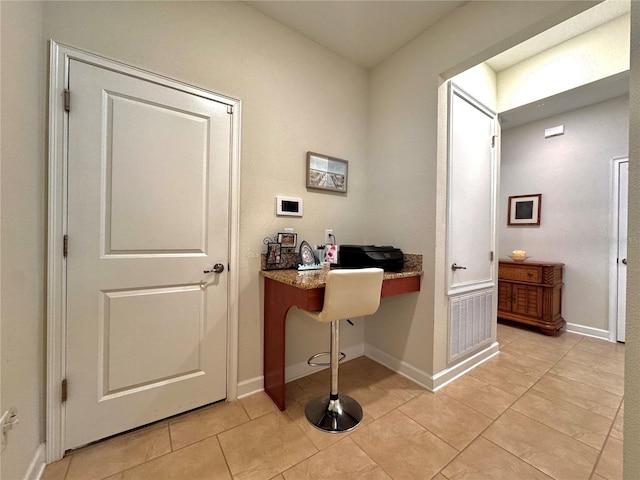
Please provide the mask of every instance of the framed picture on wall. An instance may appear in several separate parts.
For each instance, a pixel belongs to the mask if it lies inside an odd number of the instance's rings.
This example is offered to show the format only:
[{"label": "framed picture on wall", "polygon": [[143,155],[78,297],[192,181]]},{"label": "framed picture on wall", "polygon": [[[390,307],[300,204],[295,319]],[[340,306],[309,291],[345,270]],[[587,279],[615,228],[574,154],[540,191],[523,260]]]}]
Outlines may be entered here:
[{"label": "framed picture on wall", "polygon": [[307,152],[307,173],[306,184],[307,188],[320,189],[343,193],[347,192],[348,161],[312,152]]},{"label": "framed picture on wall", "polygon": [[508,213],[508,226],[540,225],[541,194],[529,194],[531,195],[509,196]]}]

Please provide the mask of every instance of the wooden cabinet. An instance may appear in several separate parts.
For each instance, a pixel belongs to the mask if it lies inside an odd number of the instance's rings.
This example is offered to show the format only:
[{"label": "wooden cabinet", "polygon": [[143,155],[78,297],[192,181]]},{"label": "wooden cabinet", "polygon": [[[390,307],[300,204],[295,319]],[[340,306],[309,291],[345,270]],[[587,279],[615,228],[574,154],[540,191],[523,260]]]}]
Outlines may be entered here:
[{"label": "wooden cabinet", "polygon": [[498,317],[537,326],[547,335],[553,335],[565,325],[565,320],[561,316],[563,263],[519,262],[500,260],[498,276]]}]

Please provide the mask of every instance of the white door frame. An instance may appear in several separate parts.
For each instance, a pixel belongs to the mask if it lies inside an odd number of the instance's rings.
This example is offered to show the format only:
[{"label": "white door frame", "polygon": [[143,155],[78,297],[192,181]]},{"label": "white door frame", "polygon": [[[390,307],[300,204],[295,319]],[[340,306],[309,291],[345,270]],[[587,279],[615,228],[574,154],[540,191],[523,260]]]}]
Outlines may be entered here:
[{"label": "white door frame", "polygon": [[[497,268],[498,262],[496,257],[497,245],[497,206],[499,174],[500,143],[499,138],[500,128],[496,112],[485,105],[453,82],[449,80],[447,91],[447,186],[446,203],[447,213],[445,249],[446,294],[448,303],[447,318],[447,349],[446,360],[450,372],[459,372],[458,366],[462,366],[462,370],[467,370],[469,366],[468,359],[476,365],[494,355],[499,348],[495,341],[497,329]],[[492,119],[492,133],[493,139],[487,138],[487,145],[493,141],[490,166],[491,172],[491,234],[490,251],[486,252],[491,264],[489,277],[469,282],[454,284],[451,266],[454,260],[453,255],[453,238],[449,227],[453,224],[451,207],[454,181],[452,150],[454,126],[454,97],[455,95]],[[453,301],[465,299],[491,291],[491,335],[481,340],[464,351],[454,355],[451,344],[453,319],[452,315]]]},{"label": "white door frame", "polygon": [[617,263],[618,257],[618,235],[619,183],[619,165],[624,162],[628,162],[628,157],[617,157],[612,160],[612,177],[611,200],[611,211],[610,215],[611,219],[610,254],[609,267],[609,329],[608,340],[611,342],[617,342],[617,316],[618,290],[617,286],[618,274],[618,267]]},{"label": "white door frame", "polygon": [[68,117],[64,107],[64,92],[68,85],[68,68],[70,59],[75,59],[222,103],[227,104],[233,111],[231,129],[229,240],[227,357],[227,400],[235,400],[237,395],[238,360],[239,245],[240,151],[241,101],[164,77],[93,54],[60,44],[50,40],[48,159],[48,255],[47,288],[46,444],[46,462],[50,463],[63,457],[64,451],[65,408],[61,398],[62,382],[65,376],[66,328],[65,320],[66,276],[66,264],[63,254],[63,236],[66,231],[67,165]]}]

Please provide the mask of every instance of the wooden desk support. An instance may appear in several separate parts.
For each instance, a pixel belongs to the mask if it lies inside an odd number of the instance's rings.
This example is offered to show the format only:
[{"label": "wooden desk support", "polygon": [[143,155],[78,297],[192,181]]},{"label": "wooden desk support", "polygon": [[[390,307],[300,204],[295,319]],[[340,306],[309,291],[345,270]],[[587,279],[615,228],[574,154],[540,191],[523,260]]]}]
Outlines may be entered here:
[{"label": "wooden desk support", "polygon": [[[322,309],[324,298],[324,283],[310,288],[306,286],[296,286],[268,277],[265,273],[264,286],[264,387],[265,391],[281,410],[285,411],[285,327],[287,312],[293,306],[310,311],[318,311]],[[402,274],[385,273],[382,287],[381,296],[386,297],[420,291],[421,272],[413,272],[408,276],[397,276]]]}]

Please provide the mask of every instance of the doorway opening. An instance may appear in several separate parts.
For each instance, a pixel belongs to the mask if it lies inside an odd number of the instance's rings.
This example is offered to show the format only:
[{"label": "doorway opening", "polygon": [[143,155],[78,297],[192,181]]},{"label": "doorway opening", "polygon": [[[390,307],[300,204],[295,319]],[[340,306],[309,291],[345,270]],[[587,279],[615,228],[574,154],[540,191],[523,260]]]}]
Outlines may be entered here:
[{"label": "doorway opening", "polygon": [[[525,250],[531,261],[545,261],[565,263],[565,284],[563,312],[568,308],[574,313],[567,318],[567,330],[612,341],[616,330],[609,327],[609,261],[611,191],[609,158],[626,154],[628,110],[624,103],[628,92],[628,66],[615,64],[617,69],[603,70],[603,77],[563,92],[530,101],[524,105],[504,110],[508,103],[498,91],[508,80],[496,73],[495,87],[501,128],[500,153],[501,160],[498,229],[498,256],[504,258],[514,250]],[[507,226],[508,197],[543,193],[541,226]],[[545,69],[544,59],[559,54],[552,48],[550,52],[540,54],[532,60],[525,59],[504,71],[509,75],[516,69],[523,78],[530,68],[532,77],[539,75],[533,68],[538,65]],[[569,158],[579,150],[571,142],[576,142],[576,132],[579,128],[583,132],[589,130],[588,141],[597,146],[586,153],[598,159]],[[628,15],[623,13],[587,34],[602,35],[614,27],[628,26]],[[601,129],[596,121],[588,127],[588,117],[598,115],[607,116],[606,107],[610,107],[618,123],[605,122],[611,128]],[[574,115],[563,136],[545,138],[545,129],[559,126],[567,115]],[[520,88],[512,78],[507,91],[512,98],[535,98],[530,94],[516,92]],[[492,59],[475,68],[479,71],[487,65],[495,65]],[[594,304],[589,309],[582,298],[589,298]],[[594,317],[583,323],[584,312]],[[586,257],[590,259],[591,265],[584,264]]]}]

